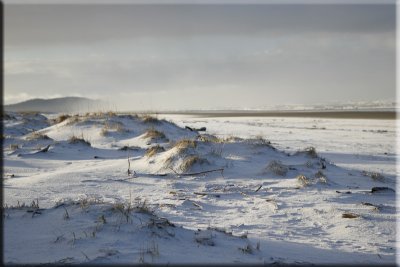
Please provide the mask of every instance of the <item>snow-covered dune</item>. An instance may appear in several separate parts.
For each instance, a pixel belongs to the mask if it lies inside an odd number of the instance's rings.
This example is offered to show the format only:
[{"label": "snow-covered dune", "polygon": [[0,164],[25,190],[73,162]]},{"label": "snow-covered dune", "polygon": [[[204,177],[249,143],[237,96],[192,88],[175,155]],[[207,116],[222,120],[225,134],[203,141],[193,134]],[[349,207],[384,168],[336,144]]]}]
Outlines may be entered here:
[{"label": "snow-covered dune", "polygon": [[[173,122],[149,116],[121,115],[110,113],[97,113],[51,118],[38,114],[13,114],[4,117],[3,153],[4,157],[4,225],[5,229],[4,254],[6,263],[269,263],[335,263],[364,264],[395,263],[396,208],[395,203],[396,175],[392,172],[385,173],[336,165],[334,161],[319,153],[318,147],[305,147],[295,150],[285,150],[254,132],[236,137],[225,128],[223,135],[216,136],[184,128],[185,122]],[[204,126],[205,120],[190,121],[191,126]],[[225,120],[225,126],[241,122]]]}]

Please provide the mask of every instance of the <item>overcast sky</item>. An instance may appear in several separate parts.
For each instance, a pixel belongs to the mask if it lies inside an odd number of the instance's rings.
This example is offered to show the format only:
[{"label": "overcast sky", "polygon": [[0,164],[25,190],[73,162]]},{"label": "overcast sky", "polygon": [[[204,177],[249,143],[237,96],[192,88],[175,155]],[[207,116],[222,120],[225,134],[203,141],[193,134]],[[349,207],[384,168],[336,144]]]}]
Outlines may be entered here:
[{"label": "overcast sky", "polygon": [[313,4],[293,5],[47,5],[6,5],[4,9],[4,43],[5,71],[4,98],[5,104],[17,102],[36,97],[47,98],[72,95],[103,99],[112,103],[114,108],[134,110],[145,109],[253,108],[285,104],[315,104],[342,101],[395,100],[396,90],[395,84],[396,18],[395,5],[317,5]]}]

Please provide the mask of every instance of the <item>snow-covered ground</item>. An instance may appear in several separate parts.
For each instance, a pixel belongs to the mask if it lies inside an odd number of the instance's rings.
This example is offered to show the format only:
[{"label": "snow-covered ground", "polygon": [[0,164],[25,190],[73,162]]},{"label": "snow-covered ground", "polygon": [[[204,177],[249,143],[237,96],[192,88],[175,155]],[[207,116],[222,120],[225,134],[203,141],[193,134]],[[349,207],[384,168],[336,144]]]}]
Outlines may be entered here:
[{"label": "snow-covered ground", "polygon": [[190,126],[197,128],[206,127],[208,133],[221,137],[237,136],[244,138],[251,138],[262,137],[270,141],[277,148],[291,153],[309,146],[315,147],[320,155],[340,166],[385,173],[396,174],[396,120],[358,119],[345,119],[270,117],[223,117],[217,118],[197,117],[186,115],[161,115],[157,117],[172,121],[181,127]]},{"label": "snow-covered ground", "polygon": [[[396,262],[396,171],[395,120],[356,120],[281,118],[206,118],[175,115],[158,115],[158,119],[125,115],[95,114],[70,117],[56,122],[56,116],[12,113],[4,118],[3,152],[4,156],[4,257],[6,263],[266,263],[285,263],[376,264]],[[206,133],[187,130],[184,126],[195,128],[207,127]]]}]

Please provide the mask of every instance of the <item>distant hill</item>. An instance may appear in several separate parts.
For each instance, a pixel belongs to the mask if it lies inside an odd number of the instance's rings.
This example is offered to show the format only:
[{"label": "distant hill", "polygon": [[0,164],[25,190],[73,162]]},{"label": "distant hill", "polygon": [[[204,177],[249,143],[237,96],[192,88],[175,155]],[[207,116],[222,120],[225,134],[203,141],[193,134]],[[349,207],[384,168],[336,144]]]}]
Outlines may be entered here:
[{"label": "distant hill", "polygon": [[4,111],[20,111],[49,112],[53,112],[57,113],[64,112],[85,112],[102,110],[106,107],[106,103],[102,101],[79,97],[61,97],[63,98],[43,99],[33,99],[18,103],[4,106]]}]

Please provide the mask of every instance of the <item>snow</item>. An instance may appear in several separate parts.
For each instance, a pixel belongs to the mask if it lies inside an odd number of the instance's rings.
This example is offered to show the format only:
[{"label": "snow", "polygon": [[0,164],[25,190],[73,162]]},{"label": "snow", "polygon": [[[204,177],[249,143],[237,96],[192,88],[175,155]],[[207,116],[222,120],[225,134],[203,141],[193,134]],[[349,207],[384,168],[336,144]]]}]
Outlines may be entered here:
[{"label": "snow", "polygon": [[[147,117],[102,113],[73,116],[59,123],[47,119],[48,115],[11,113],[4,121],[3,153],[4,157],[4,258],[6,263],[264,263],[394,264],[396,260],[396,193],[390,190],[372,192],[372,187],[386,187],[396,190],[396,126],[394,120],[224,117],[211,118],[177,115],[158,115],[156,120]],[[157,146],[163,147],[153,155],[146,155],[147,149]],[[191,131],[184,126],[198,128],[207,127],[206,133]],[[317,154],[305,148],[314,146]],[[48,152],[37,152],[49,145]],[[355,218],[345,218],[345,214],[354,214]]]}]

